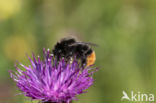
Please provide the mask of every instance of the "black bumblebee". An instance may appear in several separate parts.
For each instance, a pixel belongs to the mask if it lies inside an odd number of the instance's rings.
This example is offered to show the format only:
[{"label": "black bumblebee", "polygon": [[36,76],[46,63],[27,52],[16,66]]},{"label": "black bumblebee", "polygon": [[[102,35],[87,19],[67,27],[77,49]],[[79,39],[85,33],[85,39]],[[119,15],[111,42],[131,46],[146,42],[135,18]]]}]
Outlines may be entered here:
[{"label": "black bumblebee", "polygon": [[73,58],[76,58],[77,61],[78,59],[83,67],[93,65],[96,59],[96,56],[94,51],[92,50],[91,45],[95,45],[94,44],[82,42],[77,41],[73,38],[64,38],[59,42],[57,42],[52,51],[53,54],[56,59],[57,57],[58,62],[60,59],[61,58],[65,58],[66,61],[69,62],[67,61],[72,61]]}]

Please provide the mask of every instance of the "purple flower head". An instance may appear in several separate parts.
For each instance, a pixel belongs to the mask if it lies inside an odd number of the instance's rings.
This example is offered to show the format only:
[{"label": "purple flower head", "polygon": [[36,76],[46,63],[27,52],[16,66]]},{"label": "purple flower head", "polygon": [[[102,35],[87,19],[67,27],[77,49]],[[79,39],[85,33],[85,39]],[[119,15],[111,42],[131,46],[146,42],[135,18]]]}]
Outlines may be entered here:
[{"label": "purple flower head", "polygon": [[17,86],[24,95],[31,98],[33,100],[40,100],[45,103],[70,103],[71,100],[75,100],[77,95],[78,95],[85,92],[84,90],[85,90],[93,84],[93,80],[92,75],[95,71],[96,70],[95,68],[87,67],[83,69],[81,67],[77,61],[73,59],[73,62],[69,63],[64,61],[64,59],[57,61],[51,54],[49,50],[45,51],[44,49],[44,60],[41,60],[40,57],[36,58],[33,54],[33,60],[29,57],[28,57],[31,63],[31,65],[27,66],[20,64],[25,70],[21,69],[16,66],[16,68],[17,72],[10,72],[11,78],[16,82]]}]

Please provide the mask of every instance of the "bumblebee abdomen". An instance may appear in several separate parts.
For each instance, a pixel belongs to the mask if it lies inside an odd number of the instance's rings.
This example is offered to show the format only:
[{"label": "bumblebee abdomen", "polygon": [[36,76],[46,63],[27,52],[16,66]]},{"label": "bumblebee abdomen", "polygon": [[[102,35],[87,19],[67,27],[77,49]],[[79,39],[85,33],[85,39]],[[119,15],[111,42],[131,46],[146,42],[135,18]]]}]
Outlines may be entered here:
[{"label": "bumblebee abdomen", "polygon": [[94,50],[90,55],[87,56],[87,66],[93,65],[95,63],[96,57]]}]

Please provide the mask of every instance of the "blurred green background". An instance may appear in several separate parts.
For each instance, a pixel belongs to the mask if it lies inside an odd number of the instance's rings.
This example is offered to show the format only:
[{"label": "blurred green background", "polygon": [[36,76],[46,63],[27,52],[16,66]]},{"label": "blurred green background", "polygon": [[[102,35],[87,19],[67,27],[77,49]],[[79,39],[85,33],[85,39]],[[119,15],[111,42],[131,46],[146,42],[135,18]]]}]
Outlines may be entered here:
[{"label": "blurred green background", "polygon": [[95,80],[94,85],[88,89],[88,93],[78,96],[79,101],[74,101],[74,103],[121,103],[122,91],[126,91],[128,94],[132,91],[144,93],[156,93],[156,0],[0,0],[0,103],[35,103],[28,100],[22,95],[15,96],[19,92],[15,84],[9,75],[8,70],[15,70],[14,65],[17,60],[25,64],[29,63],[25,53],[30,54],[34,52],[38,55],[42,55],[42,48],[52,48],[57,41],[64,37],[71,36],[75,36],[81,41],[97,43],[99,46],[95,48],[97,56],[96,66],[100,68],[98,72],[96,72],[94,76]]}]

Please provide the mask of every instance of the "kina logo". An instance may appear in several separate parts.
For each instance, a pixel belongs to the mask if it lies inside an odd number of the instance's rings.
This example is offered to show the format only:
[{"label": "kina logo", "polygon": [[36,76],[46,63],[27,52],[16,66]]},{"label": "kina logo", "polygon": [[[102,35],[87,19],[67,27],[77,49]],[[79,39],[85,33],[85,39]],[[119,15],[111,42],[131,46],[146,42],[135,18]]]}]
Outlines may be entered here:
[{"label": "kina logo", "polygon": [[130,94],[132,95],[128,95],[124,90],[122,93],[123,95],[121,99],[121,101],[127,100],[128,101],[132,101],[145,102],[150,102],[154,101],[154,94],[150,94],[152,93],[148,94],[139,92],[134,93],[136,92],[132,91],[131,92]]}]

